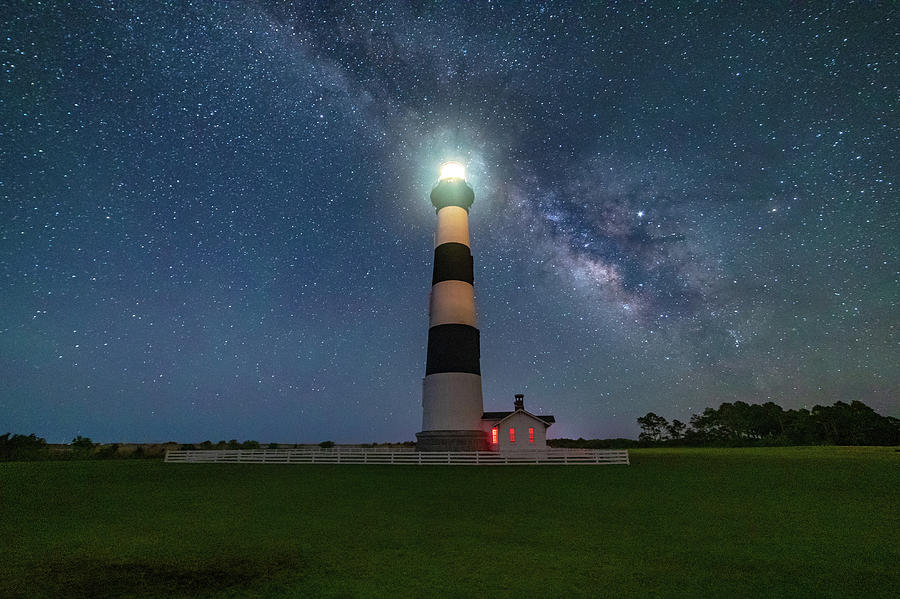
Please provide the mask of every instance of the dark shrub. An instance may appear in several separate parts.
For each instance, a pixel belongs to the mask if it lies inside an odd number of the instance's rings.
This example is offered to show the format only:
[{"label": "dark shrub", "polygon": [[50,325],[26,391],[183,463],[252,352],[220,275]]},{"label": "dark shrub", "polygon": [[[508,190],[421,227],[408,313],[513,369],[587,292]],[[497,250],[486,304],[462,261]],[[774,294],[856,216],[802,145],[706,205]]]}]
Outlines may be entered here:
[{"label": "dark shrub", "polygon": [[90,438],[79,435],[71,441],[71,445],[76,449],[87,450],[91,450],[97,445]]},{"label": "dark shrub", "polygon": [[7,433],[0,437],[0,460],[25,460],[46,459],[48,455],[46,440],[37,436],[33,433],[29,435],[22,435]]},{"label": "dark shrub", "polygon": [[119,445],[115,443],[107,445],[103,446],[102,445],[96,453],[96,457],[102,459],[110,459],[118,457]]}]

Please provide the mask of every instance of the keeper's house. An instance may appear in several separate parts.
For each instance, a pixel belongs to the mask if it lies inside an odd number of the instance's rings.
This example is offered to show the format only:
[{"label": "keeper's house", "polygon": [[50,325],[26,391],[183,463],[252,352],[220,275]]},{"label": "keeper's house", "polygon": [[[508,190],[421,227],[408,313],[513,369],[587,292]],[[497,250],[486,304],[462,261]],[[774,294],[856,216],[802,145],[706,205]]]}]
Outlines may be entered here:
[{"label": "keeper's house", "polygon": [[546,442],[547,430],[555,421],[554,415],[534,415],[524,409],[524,394],[515,394],[514,411],[500,412],[484,412],[481,419],[482,429],[488,436],[490,451],[508,452],[542,450],[547,448]]}]

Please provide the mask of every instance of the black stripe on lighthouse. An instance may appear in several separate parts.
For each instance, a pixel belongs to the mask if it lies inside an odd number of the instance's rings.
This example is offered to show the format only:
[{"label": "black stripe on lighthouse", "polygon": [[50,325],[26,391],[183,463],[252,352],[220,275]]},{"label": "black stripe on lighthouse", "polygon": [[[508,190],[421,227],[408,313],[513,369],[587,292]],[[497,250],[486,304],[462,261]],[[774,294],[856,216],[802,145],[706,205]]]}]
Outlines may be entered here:
[{"label": "black stripe on lighthouse", "polygon": [[439,373],[452,372],[467,373],[480,375],[480,334],[478,329],[469,325],[461,324],[442,324],[429,328],[426,371],[426,376]]},{"label": "black stripe on lighthouse", "polygon": [[473,284],[474,280],[473,258],[469,247],[462,243],[448,242],[436,247],[434,253],[434,264],[432,285],[449,280],[458,280]]}]

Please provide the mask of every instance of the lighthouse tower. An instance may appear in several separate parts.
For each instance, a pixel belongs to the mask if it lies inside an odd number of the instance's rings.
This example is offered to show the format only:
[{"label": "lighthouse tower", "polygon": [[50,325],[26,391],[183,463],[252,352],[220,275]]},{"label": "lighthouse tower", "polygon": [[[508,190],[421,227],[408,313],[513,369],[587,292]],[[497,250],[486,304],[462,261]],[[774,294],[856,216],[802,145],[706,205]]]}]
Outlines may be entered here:
[{"label": "lighthouse tower", "polygon": [[450,161],[441,166],[439,179],[430,196],[437,213],[437,228],[434,241],[434,264],[430,305],[430,316],[426,368],[422,394],[423,416],[422,432],[417,433],[417,450],[422,451],[473,451],[488,449],[488,439],[481,425],[483,406],[480,365],[480,346],[474,299],[473,274],[473,260],[469,244],[468,211],[474,200],[474,192],[466,182],[464,166]]}]

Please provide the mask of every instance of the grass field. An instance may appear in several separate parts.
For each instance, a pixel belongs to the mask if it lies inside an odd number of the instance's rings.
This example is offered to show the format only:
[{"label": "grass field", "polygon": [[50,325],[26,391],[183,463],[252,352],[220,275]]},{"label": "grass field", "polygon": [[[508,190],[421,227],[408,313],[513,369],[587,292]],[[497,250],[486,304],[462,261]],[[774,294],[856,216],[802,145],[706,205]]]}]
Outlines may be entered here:
[{"label": "grass field", "polygon": [[900,584],[900,453],[894,448],[830,448],[670,449],[632,451],[632,466],[520,467],[317,466],[229,464],[168,464],[146,460],[0,463],[0,597],[505,597],[896,597]]}]

